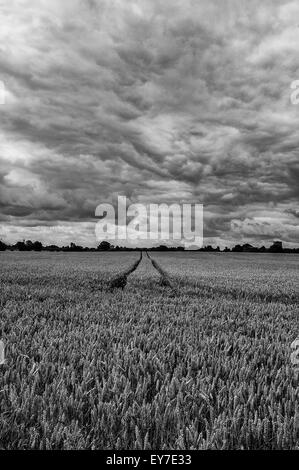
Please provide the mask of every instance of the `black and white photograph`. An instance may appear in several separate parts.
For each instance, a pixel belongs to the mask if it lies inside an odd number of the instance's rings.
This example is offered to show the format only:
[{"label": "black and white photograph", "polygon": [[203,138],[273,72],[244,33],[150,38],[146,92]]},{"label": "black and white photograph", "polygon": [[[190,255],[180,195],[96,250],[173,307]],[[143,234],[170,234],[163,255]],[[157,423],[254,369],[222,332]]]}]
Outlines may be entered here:
[{"label": "black and white photograph", "polygon": [[0,0],[0,451],[96,451],[104,468],[123,466],[130,468],[191,466],[207,451],[299,451],[299,1],[291,0]]}]

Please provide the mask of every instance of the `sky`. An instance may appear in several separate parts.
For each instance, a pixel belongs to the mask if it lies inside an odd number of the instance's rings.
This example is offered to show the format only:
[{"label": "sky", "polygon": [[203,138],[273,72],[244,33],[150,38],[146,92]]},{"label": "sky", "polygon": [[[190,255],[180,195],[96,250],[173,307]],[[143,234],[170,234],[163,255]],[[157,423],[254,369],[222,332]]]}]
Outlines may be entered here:
[{"label": "sky", "polygon": [[118,195],[126,196],[130,203],[199,203],[204,205],[204,243],[228,247],[241,242],[269,246],[276,238],[290,247],[299,245],[299,106],[291,103],[291,83],[299,78],[299,1],[187,0],[12,0],[0,0],[0,76],[5,98],[0,105],[0,238],[9,243],[27,239],[62,245],[72,242],[88,246],[97,245],[95,209],[99,204],[116,200]]}]

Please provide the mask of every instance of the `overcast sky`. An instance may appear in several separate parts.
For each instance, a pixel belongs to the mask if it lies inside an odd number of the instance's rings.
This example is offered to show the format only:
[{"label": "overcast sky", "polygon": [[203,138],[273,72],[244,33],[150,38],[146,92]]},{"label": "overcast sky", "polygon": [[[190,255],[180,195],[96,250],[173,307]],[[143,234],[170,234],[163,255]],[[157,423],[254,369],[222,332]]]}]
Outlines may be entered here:
[{"label": "overcast sky", "polygon": [[299,78],[299,1],[234,0],[0,0],[0,79],[5,85],[5,104],[0,105],[0,237],[9,243],[23,238],[50,243],[65,244],[71,241],[90,246],[95,245],[95,210],[98,204],[125,194],[132,202],[198,202],[204,204],[204,242],[223,246],[242,241],[268,245],[274,239],[282,239],[288,246],[299,245],[299,156],[299,106],[290,104],[291,82]]}]

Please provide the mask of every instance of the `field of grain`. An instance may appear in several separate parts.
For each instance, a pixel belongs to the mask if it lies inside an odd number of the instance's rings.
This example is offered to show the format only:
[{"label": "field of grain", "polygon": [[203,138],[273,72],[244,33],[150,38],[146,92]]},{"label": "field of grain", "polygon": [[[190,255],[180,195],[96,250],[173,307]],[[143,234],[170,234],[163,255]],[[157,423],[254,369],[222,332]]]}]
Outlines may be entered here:
[{"label": "field of grain", "polygon": [[299,258],[295,255],[200,253],[143,253],[142,260],[138,252],[78,253],[6,253],[0,253],[0,337],[5,345],[5,364],[0,366],[0,449],[298,449],[298,381],[290,358],[292,341],[299,335],[298,312]]}]

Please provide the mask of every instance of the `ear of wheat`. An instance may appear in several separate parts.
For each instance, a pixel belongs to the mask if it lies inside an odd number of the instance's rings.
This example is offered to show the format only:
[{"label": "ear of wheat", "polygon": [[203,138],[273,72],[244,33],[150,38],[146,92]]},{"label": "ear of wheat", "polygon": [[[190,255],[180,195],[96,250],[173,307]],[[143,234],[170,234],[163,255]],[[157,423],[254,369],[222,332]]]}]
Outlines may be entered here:
[{"label": "ear of wheat", "polygon": [[4,365],[5,363],[5,348],[4,343],[1,339],[0,342],[0,365]]}]

